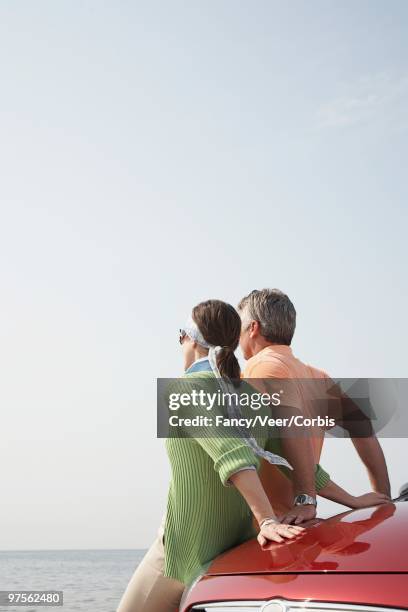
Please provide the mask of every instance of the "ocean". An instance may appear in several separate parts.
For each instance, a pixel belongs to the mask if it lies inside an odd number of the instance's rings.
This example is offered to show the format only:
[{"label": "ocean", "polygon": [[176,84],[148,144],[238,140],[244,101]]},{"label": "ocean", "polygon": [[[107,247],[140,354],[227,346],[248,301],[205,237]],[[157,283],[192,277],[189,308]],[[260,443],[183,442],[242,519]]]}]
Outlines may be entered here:
[{"label": "ocean", "polygon": [[0,612],[28,612],[52,610],[64,612],[115,612],[117,606],[131,576],[145,553],[145,550],[59,550],[55,551],[0,551],[0,591],[11,590],[62,590],[64,595],[64,607],[24,606],[0,606]]}]

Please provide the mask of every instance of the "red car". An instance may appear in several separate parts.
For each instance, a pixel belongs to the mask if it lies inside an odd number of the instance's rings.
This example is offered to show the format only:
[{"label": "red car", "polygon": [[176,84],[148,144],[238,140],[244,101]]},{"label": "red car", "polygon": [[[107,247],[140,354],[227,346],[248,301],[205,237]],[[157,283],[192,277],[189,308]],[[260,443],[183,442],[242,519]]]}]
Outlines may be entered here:
[{"label": "red car", "polygon": [[333,612],[388,612],[392,609],[408,609],[408,485],[404,485],[398,498],[391,503],[371,508],[350,511],[325,520],[316,520],[308,523],[306,533],[297,540],[283,544],[271,544],[263,551],[256,540],[251,540],[223,554],[214,560],[205,575],[198,580],[184,597],[179,612]]}]

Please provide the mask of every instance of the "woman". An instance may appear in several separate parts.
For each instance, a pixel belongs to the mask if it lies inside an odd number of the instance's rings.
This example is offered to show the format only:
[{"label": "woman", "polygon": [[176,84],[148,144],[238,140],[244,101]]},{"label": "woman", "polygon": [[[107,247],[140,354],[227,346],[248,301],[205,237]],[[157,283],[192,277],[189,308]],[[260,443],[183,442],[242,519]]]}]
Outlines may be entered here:
[{"label": "woman", "polygon": [[[263,545],[270,541],[283,542],[301,535],[304,529],[298,526],[282,524],[278,522],[258,477],[259,457],[267,455],[254,439],[205,436],[197,438],[174,437],[167,440],[166,445],[172,469],[172,479],[169,492],[166,517],[156,540],[135,572],[122,598],[117,612],[176,612],[184,590],[217,555],[231,547],[239,544],[254,535],[253,516],[259,525],[258,542]],[[238,346],[241,324],[239,316],[233,307],[221,301],[209,300],[196,306],[189,321],[180,335],[184,358],[185,375],[178,386],[178,392],[189,392],[208,383],[213,385],[216,374],[228,380],[239,380],[240,368],[234,352]],[[270,453],[268,460],[280,464],[288,464],[285,460]]]}]

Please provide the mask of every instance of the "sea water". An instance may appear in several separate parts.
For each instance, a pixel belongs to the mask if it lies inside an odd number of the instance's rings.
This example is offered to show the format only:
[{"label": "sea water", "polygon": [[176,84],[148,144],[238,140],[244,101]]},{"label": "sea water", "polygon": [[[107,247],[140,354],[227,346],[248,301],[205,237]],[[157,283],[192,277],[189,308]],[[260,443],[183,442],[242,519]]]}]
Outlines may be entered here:
[{"label": "sea water", "polygon": [[0,591],[11,590],[63,590],[63,607],[25,606],[0,606],[0,612],[28,612],[54,610],[64,612],[115,612],[117,606],[131,576],[146,552],[142,550],[58,550],[53,551],[0,551]]}]

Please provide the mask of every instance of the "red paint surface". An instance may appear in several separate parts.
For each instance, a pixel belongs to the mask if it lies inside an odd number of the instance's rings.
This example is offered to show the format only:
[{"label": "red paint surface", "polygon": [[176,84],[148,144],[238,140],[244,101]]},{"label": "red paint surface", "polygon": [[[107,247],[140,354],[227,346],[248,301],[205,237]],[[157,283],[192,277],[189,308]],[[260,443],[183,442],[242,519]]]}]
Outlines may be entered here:
[{"label": "red paint surface", "polygon": [[186,612],[190,606],[196,603],[235,600],[268,600],[275,597],[287,599],[350,603],[408,608],[408,502],[398,503],[344,513],[324,521],[318,521],[308,527],[305,534],[295,541],[285,544],[273,544],[266,550],[262,550],[256,540],[252,540],[219,556],[211,565],[207,573],[192,590],[180,612]]},{"label": "red paint surface", "polygon": [[345,572],[408,572],[408,502],[396,503],[344,513],[309,527],[304,535],[294,541],[283,544],[272,544],[268,550],[262,550],[256,540],[252,540],[218,557],[211,565],[208,574],[212,575],[237,573],[304,572],[338,571]]},{"label": "red paint surface", "polygon": [[408,608],[408,575],[366,575],[329,574],[259,575],[229,576],[211,576],[203,578],[195,587],[180,612],[186,612],[192,605],[204,602],[211,602],[241,600],[266,600],[276,597],[287,599],[374,605]]}]

